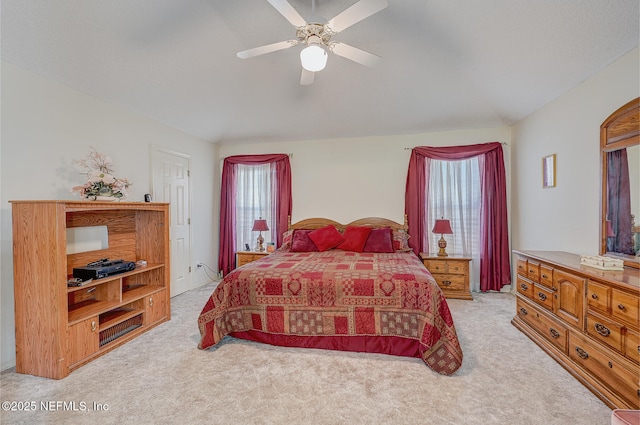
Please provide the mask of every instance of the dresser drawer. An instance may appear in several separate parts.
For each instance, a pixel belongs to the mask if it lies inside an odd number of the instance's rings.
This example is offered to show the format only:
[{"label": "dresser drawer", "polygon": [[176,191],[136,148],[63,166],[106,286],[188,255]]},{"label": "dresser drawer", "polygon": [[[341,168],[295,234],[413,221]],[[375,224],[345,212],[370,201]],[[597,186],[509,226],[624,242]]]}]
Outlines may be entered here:
[{"label": "dresser drawer", "polygon": [[252,259],[248,258],[245,256],[241,257],[238,257],[237,266],[238,267],[240,267],[249,263],[253,261]]},{"label": "dresser drawer", "polygon": [[539,282],[544,285],[550,288],[554,287],[553,286],[553,268],[544,264],[540,264],[540,271]]},{"label": "dresser drawer", "polygon": [[538,284],[534,284],[533,293],[532,299],[537,303],[546,308],[547,310],[552,311],[553,307],[553,296],[554,294],[552,290],[548,288]]},{"label": "dresser drawer", "polygon": [[635,327],[638,327],[639,317],[639,293],[632,294],[613,289],[611,295],[611,315],[616,318],[624,321]]},{"label": "dresser drawer", "polygon": [[447,263],[447,270],[446,272],[450,274],[455,274],[466,275],[468,272],[468,261],[462,261],[448,260]]},{"label": "dresser drawer", "polygon": [[640,334],[637,332],[628,330],[625,338],[625,356],[630,359],[636,362],[636,363],[640,363]]},{"label": "dresser drawer", "polygon": [[517,262],[517,273],[522,276],[527,277],[527,262],[526,258],[518,257]]},{"label": "dresser drawer", "polygon": [[453,290],[465,290],[465,277],[460,275],[444,274],[432,274],[438,284],[442,289]]},{"label": "dresser drawer", "polygon": [[567,350],[568,333],[568,329],[556,320],[544,313],[539,311],[534,307],[528,304],[519,298],[517,304],[517,310],[518,314],[522,319],[561,351],[566,354]]},{"label": "dresser drawer", "polygon": [[264,253],[253,253],[249,251],[250,252],[238,252],[237,255],[237,266],[235,267],[240,267],[247,264],[260,259],[266,256],[268,254]]},{"label": "dresser drawer", "polygon": [[540,264],[537,262],[528,259],[527,264],[527,277],[531,280],[535,282],[539,282],[540,272]]},{"label": "dresser drawer", "polygon": [[530,281],[526,279],[519,275],[517,277],[517,292],[525,296],[530,299],[533,299],[533,296],[534,284]]},{"label": "dresser drawer", "polygon": [[445,260],[427,260],[425,265],[432,274],[441,273],[447,273],[447,261]]},{"label": "dresser drawer", "polygon": [[586,328],[588,334],[620,352],[623,351],[621,326],[620,325],[590,313],[587,313]]},{"label": "dresser drawer", "polygon": [[611,296],[611,287],[600,284],[589,280],[587,286],[587,300],[589,309],[593,309],[598,310],[604,313],[609,313],[609,309]]},{"label": "dresser drawer", "polygon": [[517,315],[526,322],[530,324],[530,314],[534,314],[535,310],[534,308],[520,298],[516,298],[517,302],[516,311]]},{"label": "dresser drawer", "polygon": [[569,332],[569,354],[571,359],[608,387],[614,392],[636,409],[640,408],[639,397],[640,386],[639,381],[640,372],[639,367],[621,357],[616,355],[612,352],[608,353],[603,351],[593,343],[573,332]]}]

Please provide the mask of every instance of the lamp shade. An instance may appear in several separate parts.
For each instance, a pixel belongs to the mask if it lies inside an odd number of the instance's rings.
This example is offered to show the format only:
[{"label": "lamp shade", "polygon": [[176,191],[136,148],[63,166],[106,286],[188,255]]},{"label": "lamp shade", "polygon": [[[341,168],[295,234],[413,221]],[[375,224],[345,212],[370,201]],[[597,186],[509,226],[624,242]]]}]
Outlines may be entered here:
[{"label": "lamp shade", "polygon": [[446,219],[436,219],[435,222],[432,232],[432,233],[443,234],[453,234],[450,224],[450,221]]},{"label": "lamp shade", "polygon": [[303,49],[300,53],[300,57],[302,66],[307,70],[313,72],[321,71],[325,68],[327,61],[328,56],[325,49],[317,45],[313,44]]},{"label": "lamp shade", "polygon": [[256,219],[253,226],[252,231],[268,231],[269,229],[267,223],[265,219]]}]

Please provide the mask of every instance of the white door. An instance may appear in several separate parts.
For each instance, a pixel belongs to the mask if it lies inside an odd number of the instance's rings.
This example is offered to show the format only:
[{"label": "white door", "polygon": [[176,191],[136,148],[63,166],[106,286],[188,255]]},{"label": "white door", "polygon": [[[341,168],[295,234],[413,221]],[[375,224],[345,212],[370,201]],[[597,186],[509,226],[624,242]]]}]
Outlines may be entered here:
[{"label": "white door", "polygon": [[170,202],[170,224],[171,284],[170,291],[171,297],[192,289],[190,226],[190,195],[189,184],[190,156],[158,147],[152,146],[151,150],[152,164],[152,190],[153,202]]}]

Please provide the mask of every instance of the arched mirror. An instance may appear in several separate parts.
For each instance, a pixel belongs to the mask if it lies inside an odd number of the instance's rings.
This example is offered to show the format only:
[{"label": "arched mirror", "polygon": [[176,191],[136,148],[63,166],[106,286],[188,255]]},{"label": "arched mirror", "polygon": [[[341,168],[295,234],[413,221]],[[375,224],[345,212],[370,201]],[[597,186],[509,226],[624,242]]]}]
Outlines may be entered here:
[{"label": "arched mirror", "polygon": [[617,110],[601,124],[601,197],[600,254],[624,259],[625,266],[640,268],[640,98],[636,98]]}]

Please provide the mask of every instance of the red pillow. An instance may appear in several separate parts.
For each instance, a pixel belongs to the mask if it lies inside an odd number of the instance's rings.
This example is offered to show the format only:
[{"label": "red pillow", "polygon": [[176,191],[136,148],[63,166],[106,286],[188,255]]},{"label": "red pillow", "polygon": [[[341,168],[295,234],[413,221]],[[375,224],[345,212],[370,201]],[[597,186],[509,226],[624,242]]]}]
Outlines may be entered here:
[{"label": "red pillow", "polygon": [[309,234],[314,230],[299,229],[295,229],[293,232],[290,251],[293,252],[317,252],[318,248],[315,244],[309,237]]},{"label": "red pillow", "polygon": [[329,225],[322,228],[317,229],[309,233],[309,237],[317,247],[317,249],[321,252],[334,248],[344,241],[343,237],[333,225]]},{"label": "red pillow", "polygon": [[392,253],[395,252],[394,250],[392,238],[392,232],[391,228],[385,228],[373,229],[369,235],[366,242],[364,247],[363,252]]},{"label": "red pillow", "polygon": [[368,237],[372,230],[370,227],[358,226],[347,226],[343,234],[345,240],[337,246],[337,248],[345,251],[362,252],[365,245]]}]

